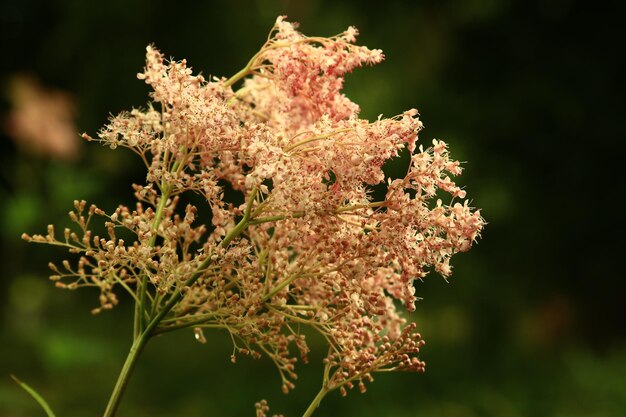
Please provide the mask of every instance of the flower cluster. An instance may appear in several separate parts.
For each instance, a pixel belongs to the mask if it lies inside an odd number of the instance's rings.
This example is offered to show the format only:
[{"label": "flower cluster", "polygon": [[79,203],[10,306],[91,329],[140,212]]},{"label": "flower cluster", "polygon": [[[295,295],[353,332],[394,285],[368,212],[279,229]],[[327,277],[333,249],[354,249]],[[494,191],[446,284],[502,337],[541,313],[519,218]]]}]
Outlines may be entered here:
[{"label": "flower cluster", "polygon": [[[233,362],[238,354],[266,355],[276,363],[285,393],[294,387],[294,346],[305,361],[309,349],[299,326],[308,325],[327,339],[323,392],[357,386],[363,391],[375,372],[394,370],[423,371],[424,365],[417,355],[423,343],[413,323],[407,323],[397,308],[401,303],[410,311],[415,309],[414,280],[424,278],[431,269],[448,277],[451,255],[469,250],[484,225],[482,217],[465,199],[465,193],[451,178],[462,173],[458,162],[451,159],[445,143],[436,140],[426,149],[416,143],[421,124],[416,109],[371,122],[359,118],[359,107],[341,93],[345,74],[362,65],[374,64],[384,59],[381,51],[354,45],[356,30],[352,27],[334,38],[305,37],[292,24],[279,17],[266,43],[241,71],[231,78],[206,79],[192,74],[185,61],[169,62],[154,47],[148,46],[146,69],[137,76],[153,88],[150,107],[116,115],[95,139],[113,148],[122,146],[139,154],[147,169],[146,184],[134,186],[138,202],[133,209],[121,205],[111,214],[79,201],[71,215],[82,233],[65,230],[64,239],[57,240],[51,227],[47,236],[24,236],[31,241],[63,245],[80,255],[77,266],[54,267],[56,284],[70,288],[90,286],[100,289],[101,310],[117,304],[116,289],[128,291],[138,305],[138,328],[155,334],[192,327],[199,342],[206,340],[202,329],[219,328],[230,332],[234,345]],[[405,177],[387,180],[382,166],[404,149],[412,156]],[[181,194],[191,191],[201,194],[210,208],[211,219],[197,219],[195,206],[178,209]],[[104,216],[107,237],[94,236],[88,227],[92,216]],[[372,185],[386,185],[386,197],[376,202],[372,197]],[[258,403],[257,415],[264,415],[266,403]]]}]

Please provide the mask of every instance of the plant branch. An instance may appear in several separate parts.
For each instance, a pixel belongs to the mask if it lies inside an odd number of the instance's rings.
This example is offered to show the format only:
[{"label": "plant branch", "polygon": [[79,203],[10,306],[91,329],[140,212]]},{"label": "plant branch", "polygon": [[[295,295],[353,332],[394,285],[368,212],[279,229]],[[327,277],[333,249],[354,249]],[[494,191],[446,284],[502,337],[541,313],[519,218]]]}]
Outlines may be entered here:
[{"label": "plant branch", "polygon": [[[137,339],[144,330],[144,324],[143,315],[146,305],[146,299],[148,278],[147,274],[143,273],[138,287],[137,285],[137,290],[139,302],[135,302],[134,325],[134,339]],[[154,248],[158,234],[158,227],[162,219],[163,215],[169,196],[171,190],[169,186],[162,184],[162,195],[157,208],[151,229],[152,235],[149,241],[149,246]]]},{"label": "plant branch", "polygon": [[103,417],[113,417],[116,413],[120,403],[121,399],[129,380],[129,378],[138,360],[142,351],[150,337],[150,333],[148,331],[144,331],[139,337],[135,339],[129,351],[128,355],[116,382],[115,386],[108,403]]},{"label": "plant branch", "polygon": [[[184,283],[182,287],[177,288],[161,311],[148,323],[139,336],[134,338],[134,340],[113,391],[103,417],[112,417],[115,415],[131,374],[142,351],[151,336],[155,334],[155,330],[160,322],[182,298],[182,289],[192,285],[214,261],[210,255],[206,260],[201,264],[196,272]],[[257,190],[255,187],[251,193],[243,217],[233,230],[230,231],[220,243],[219,246],[225,248],[230,244],[230,242],[241,234],[249,224],[251,209],[256,197]],[[167,192],[164,191],[163,200],[166,200],[166,196]],[[161,214],[164,209],[166,203],[163,203]],[[141,315],[143,309],[138,311]]]},{"label": "plant branch", "polygon": [[[298,211],[283,215],[276,215],[252,219],[249,223],[250,225],[254,225],[271,222],[289,219],[290,218],[300,218],[305,216],[306,212],[302,211]],[[354,210],[365,208],[375,208],[384,206],[389,202],[385,201],[381,201],[373,202],[366,204],[347,205],[338,208],[333,212],[329,214],[338,214],[348,212]]]},{"label": "plant branch", "polygon": [[[214,261],[210,253],[196,271],[183,285],[178,287],[173,293],[163,308],[150,322],[146,328],[146,332],[151,333],[158,325],[161,321],[181,299],[183,295],[183,288],[187,288],[193,285],[200,277],[203,273]],[[232,240],[239,236],[246,228],[250,222],[250,215],[253,203],[258,189],[254,188],[251,193],[243,217],[240,221],[224,238],[220,243],[218,247],[226,248]]]},{"label": "plant branch", "polygon": [[322,400],[329,391],[326,386],[323,386],[317,394],[305,412],[302,416],[303,417],[310,417],[319,406]]},{"label": "plant branch", "polygon": [[268,293],[266,295],[262,297],[261,302],[264,303],[270,299],[284,288],[294,281],[294,280],[298,278],[301,272],[297,272],[289,276],[289,277],[279,284]]}]

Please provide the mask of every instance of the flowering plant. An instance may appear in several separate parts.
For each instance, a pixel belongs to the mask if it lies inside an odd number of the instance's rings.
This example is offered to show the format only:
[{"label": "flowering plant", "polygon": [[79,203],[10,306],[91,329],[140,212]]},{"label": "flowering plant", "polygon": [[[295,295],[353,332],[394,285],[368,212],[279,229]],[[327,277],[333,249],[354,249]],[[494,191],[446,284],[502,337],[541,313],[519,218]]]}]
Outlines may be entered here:
[{"label": "flowering plant", "polygon": [[[223,329],[231,335],[234,347],[232,362],[240,354],[269,358],[276,364],[285,394],[294,387],[296,355],[306,362],[309,349],[299,324],[318,331],[328,343],[321,388],[303,415],[310,416],[327,393],[338,389],[343,395],[356,384],[362,393],[377,371],[424,371],[424,364],[417,356],[423,341],[397,309],[401,303],[409,311],[415,310],[414,280],[424,278],[431,268],[445,277],[451,273],[450,256],[469,249],[485,224],[478,211],[470,207],[463,191],[450,177],[461,174],[459,162],[450,159],[446,143],[434,139],[427,149],[417,145],[417,133],[422,127],[415,110],[371,122],[358,118],[359,107],[341,93],[345,74],[360,66],[382,61],[382,51],[354,45],[357,30],[352,27],[335,37],[306,37],[280,16],[263,46],[240,72],[229,78],[205,78],[192,74],[185,61],[169,62],[152,46],[148,46],[145,70],[137,76],[153,88],[149,107],[121,113],[99,132],[96,140],[112,148],[125,147],[137,153],[147,168],[146,183],[134,186],[137,203],[131,208],[121,205],[112,214],[78,200],[70,216],[76,227],[57,239],[53,225],[46,235],[22,236],[28,241],[65,247],[78,258],[58,266],[51,263],[53,281],[62,288],[96,287],[101,294],[94,314],[118,304],[117,292],[127,292],[135,303],[133,342],[103,416],[115,416],[130,375],[145,345],[154,336],[181,329],[192,328],[198,341],[205,342],[204,329]],[[411,159],[404,178],[386,179],[382,165],[406,148]],[[199,192],[210,209],[210,220],[198,218],[196,206],[178,207],[181,194]],[[103,219],[107,236],[93,235],[89,226],[95,218]],[[372,197],[372,185],[385,185],[385,197],[377,202]],[[263,400],[256,405],[258,417],[269,411]],[[225,191],[227,184],[235,197],[229,200]],[[443,192],[449,194],[450,203],[443,203]]]}]

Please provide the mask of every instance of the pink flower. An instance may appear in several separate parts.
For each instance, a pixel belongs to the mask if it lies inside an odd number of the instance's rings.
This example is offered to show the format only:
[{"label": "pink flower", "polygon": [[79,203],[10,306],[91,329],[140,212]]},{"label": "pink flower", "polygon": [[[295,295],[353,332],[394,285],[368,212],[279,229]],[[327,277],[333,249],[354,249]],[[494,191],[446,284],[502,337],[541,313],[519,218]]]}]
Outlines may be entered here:
[{"label": "pink flower", "polygon": [[[78,202],[74,218],[86,236],[66,235],[73,251],[83,253],[76,285],[95,285],[101,288],[103,309],[114,305],[113,288],[130,286],[146,275],[154,311],[162,311],[156,331],[164,332],[183,327],[218,327],[230,332],[236,353],[271,357],[280,372],[284,392],[293,388],[296,359],[291,351],[294,345],[305,361],[308,351],[304,335],[297,330],[299,325],[308,325],[326,337],[330,349],[325,361],[325,386],[327,390],[351,388],[356,383],[363,392],[374,372],[393,370],[423,371],[425,364],[417,358],[424,341],[398,309],[397,300],[412,312],[416,301],[414,281],[426,277],[433,269],[446,278],[452,273],[451,256],[469,250],[485,224],[478,211],[469,205],[465,192],[453,179],[461,173],[460,163],[450,158],[446,143],[436,140],[426,150],[416,144],[422,125],[414,108],[394,117],[369,121],[358,118],[359,107],[341,93],[344,75],[362,65],[379,63],[383,52],[354,45],[357,33],[353,27],[331,38],[305,37],[283,18],[278,18],[270,38],[243,70],[229,79],[195,77],[184,62],[166,62],[161,53],[149,45],[145,70],[138,76],[153,88],[151,106],[118,115],[99,133],[99,140],[112,147],[124,146],[138,153],[148,169],[145,185],[135,187],[139,202],[134,210],[121,206],[106,221],[110,238],[92,238],[87,226],[91,215],[104,214],[94,208],[87,219],[81,214],[86,204]],[[204,196],[213,217],[196,221],[196,207],[189,206],[178,215],[178,195],[191,190]],[[386,178],[382,166],[405,149],[411,154],[405,177],[396,179]],[[376,202],[372,196],[372,185],[386,185],[386,198]],[[115,235],[121,226],[136,235],[135,242],[125,242]],[[226,200],[226,186],[241,194],[238,202]],[[56,243],[53,233],[31,240]],[[70,267],[68,273],[55,275],[56,280],[78,275]],[[256,412],[262,415],[267,407],[259,402]],[[232,89],[242,79],[241,88]]]}]

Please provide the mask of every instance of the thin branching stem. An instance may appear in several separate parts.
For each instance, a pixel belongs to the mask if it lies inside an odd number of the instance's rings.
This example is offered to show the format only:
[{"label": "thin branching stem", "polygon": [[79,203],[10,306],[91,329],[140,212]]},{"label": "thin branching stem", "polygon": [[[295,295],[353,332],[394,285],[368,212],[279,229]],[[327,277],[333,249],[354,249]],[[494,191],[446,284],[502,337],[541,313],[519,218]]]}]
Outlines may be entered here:
[{"label": "thin branching stem", "polygon": [[329,391],[325,384],[317,394],[314,398],[305,412],[302,416],[303,417],[310,417],[319,406],[322,400]]},{"label": "thin branching stem", "polygon": [[[196,282],[204,272],[215,260],[209,255],[206,260],[200,265],[195,273],[181,286],[177,288],[164,306],[158,313],[146,326],[134,340],[110,398],[103,417],[111,417],[115,416],[131,374],[144,348],[148,341],[156,332],[157,327],[164,318],[176,305],[182,299],[183,293],[182,288],[188,288]],[[248,202],[243,217],[235,227],[226,235],[219,245],[220,247],[225,248],[246,229],[249,224],[252,206],[256,198],[257,190],[255,187],[249,197]],[[144,307],[140,310],[136,310],[136,314],[140,314]]]}]

